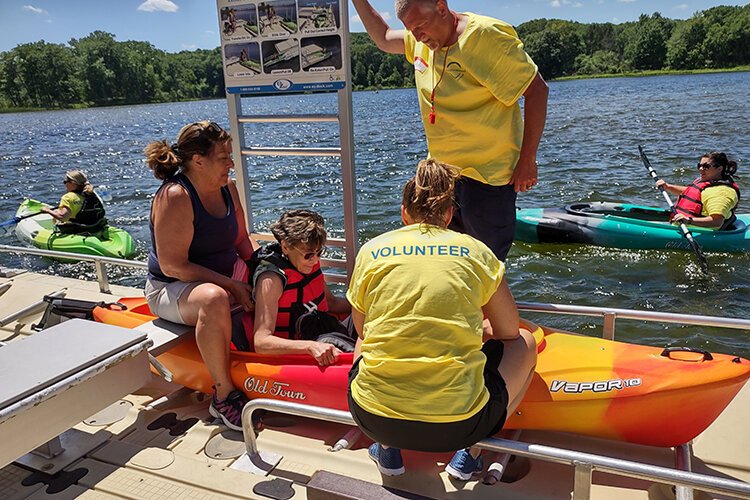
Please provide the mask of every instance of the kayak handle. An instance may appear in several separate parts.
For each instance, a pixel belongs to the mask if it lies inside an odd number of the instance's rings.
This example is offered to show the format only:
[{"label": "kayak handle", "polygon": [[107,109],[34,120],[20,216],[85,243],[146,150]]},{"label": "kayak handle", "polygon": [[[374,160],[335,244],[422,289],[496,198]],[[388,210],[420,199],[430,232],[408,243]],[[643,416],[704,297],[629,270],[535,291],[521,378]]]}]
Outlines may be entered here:
[{"label": "kayak handle", "polygon": [[704,361],[709,361],[714,359],[710,352],[702,349],[690,347],[667,347],[662,351],[661,356],[671,358],[671,353],[676,352],[686,352],[697,353],[702,355]]}]

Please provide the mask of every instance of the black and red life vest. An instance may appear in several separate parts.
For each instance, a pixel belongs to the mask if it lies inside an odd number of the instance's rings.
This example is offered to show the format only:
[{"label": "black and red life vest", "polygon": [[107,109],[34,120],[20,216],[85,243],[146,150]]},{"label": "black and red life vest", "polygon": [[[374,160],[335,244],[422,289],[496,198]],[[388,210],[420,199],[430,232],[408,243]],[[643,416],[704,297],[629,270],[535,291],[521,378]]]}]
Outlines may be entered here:
[{"label": "black and red life vest", "polygon": [[324,312],[328,311],[328,305],[325,295],[325,283],[319,262],[307,276],[299,272],[282,254],[280,244],[272,244],[256,251],[251,258],[249,265],[250,269],[250,279],[252,280],[256,270],[261,261],[266,261],[278,267],[286,275],[286,283],[278,304],[278,311],[274,335],[284,338],[295,339],[300,338],[295,326],[297,319],[305,313],[315,308]]},{"label": "black and red life vest", "polygon": [[[674,206],[674,210],[670,220],[678,213],[682,214],[689,217],[701,217],[703,205],[702,200],[702,192],[709,187],[718,186],[726,186],[731,187],[736,191],[739,202],[740,192],[739,186],[731,179],[708,180],[702,181],[699,177],[682,192]],[[732,210],[732,214],[734,217],[734,211],[735,206]]]}]

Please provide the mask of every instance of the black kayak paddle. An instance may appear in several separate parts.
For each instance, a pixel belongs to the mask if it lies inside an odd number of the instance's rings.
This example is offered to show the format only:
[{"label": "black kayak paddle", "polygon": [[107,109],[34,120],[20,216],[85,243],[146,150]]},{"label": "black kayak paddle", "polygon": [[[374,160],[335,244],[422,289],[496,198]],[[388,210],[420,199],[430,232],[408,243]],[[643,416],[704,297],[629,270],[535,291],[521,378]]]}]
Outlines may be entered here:
[{"label": "black kayak paddle", "polygon": [[[691,247],[697,257],[699,265],[704,274],[708,274],[708,265],[706,257],[698,243],[695,241],[691,232],[684,223],[680,222],[679,225],[683,235],[687,240]],[[651,165],[642,147],[639,145],[638,147],[641,159],[644,165],[655,182],[659,179],[659,177]],[[669,195],[663,186],[658,187],[671,210],[673,207],[673,203]]]}]

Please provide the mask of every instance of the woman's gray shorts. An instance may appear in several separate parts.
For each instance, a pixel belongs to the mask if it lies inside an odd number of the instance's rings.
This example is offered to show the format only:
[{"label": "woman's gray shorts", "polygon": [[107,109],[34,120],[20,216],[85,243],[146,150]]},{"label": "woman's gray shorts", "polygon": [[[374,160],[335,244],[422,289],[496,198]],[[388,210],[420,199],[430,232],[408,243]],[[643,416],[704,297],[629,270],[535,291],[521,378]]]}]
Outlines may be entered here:
[{"label": "woman's gray shorts", "polygon": [[183,319],[179,309],[179,299],[185,292],[199,285],[199,282],[183,282],[179,281],[169,282],[170,283],[157,280],[147,279],[145,287],[145,296],[150,309],[153,314],[159,317],[176,323],[187,324]]}]

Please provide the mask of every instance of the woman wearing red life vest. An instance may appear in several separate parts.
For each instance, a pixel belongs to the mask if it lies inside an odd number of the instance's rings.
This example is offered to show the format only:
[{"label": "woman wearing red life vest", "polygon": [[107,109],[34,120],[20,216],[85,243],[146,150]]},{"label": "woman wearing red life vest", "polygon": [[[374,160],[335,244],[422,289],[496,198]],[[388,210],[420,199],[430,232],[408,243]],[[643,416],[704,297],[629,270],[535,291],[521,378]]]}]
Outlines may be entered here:
[{"label": "woman wearing red life vest", "polygon": [[669,184],[663,180],[657,180],[656,187],[662,187],[671,193],[679,195],[670,222],[681,222],[699,227],[722,230],[730,228],[736,219],[734,212],[739,202],[740,196],[740,189],[733,177],[737,170],[737,162],[728,159],[724,152],[714,152],[703,155],[698,163],[700,177],[687,186]]},{"label": "woman wearing red life vest", "polygon": [[254,333],[251,345],[256,352],[267,354],[309,354],[322,366],[333,364],[341,352],[334,341],[304,340],[296,330],[300,327],[298,319],[306,312],[313,310],[335,313],[349,313],[351,308],[347,300],[332,294],[326,284],[320,268],[320,260],[327,237],[323,218],[315,212],[308,210],[293,210],[285,213],[270,228],[278,242],[254,252],[250,265],[256,303],[253,329]]}]

